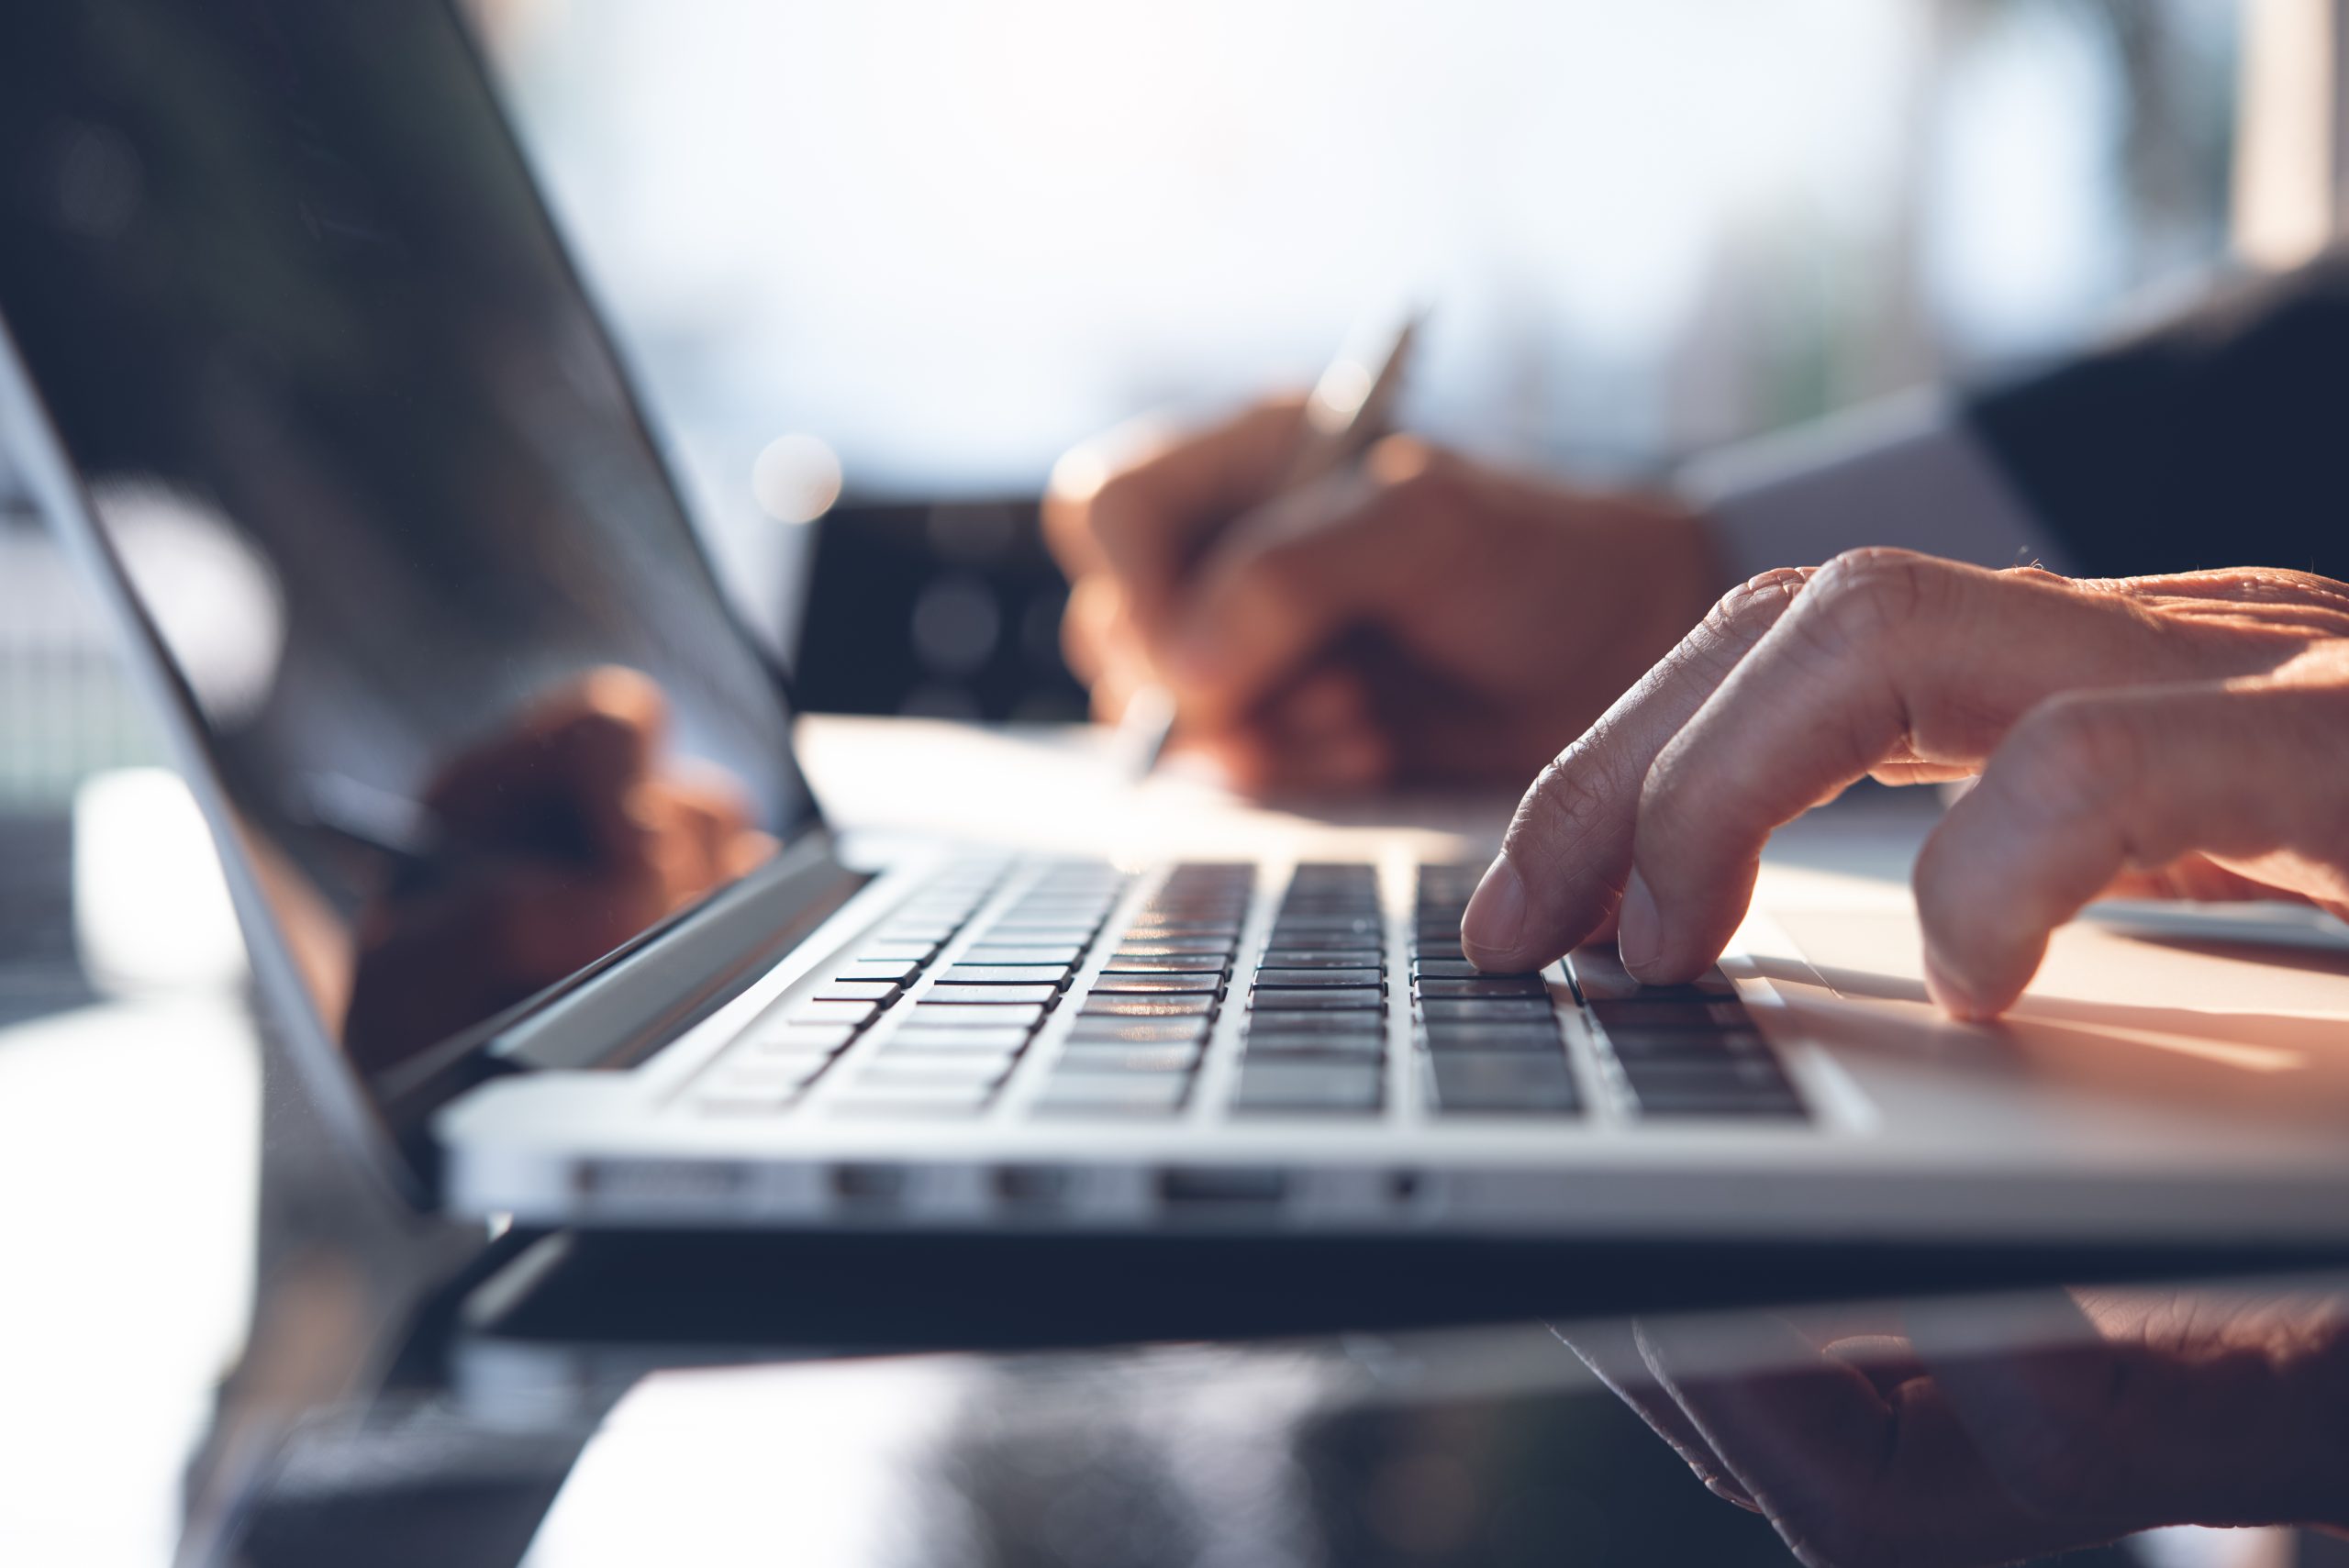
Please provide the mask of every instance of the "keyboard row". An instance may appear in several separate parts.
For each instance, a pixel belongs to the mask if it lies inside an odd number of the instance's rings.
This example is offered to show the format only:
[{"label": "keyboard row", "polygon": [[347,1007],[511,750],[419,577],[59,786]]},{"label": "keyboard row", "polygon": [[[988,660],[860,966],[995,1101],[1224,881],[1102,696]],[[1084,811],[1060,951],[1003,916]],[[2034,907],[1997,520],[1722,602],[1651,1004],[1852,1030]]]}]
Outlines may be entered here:
[{"label": "keyboard row", "polygon": [[694,1091],[702,1110],[755,1113],[785,1109],[806,1095],[852,1045],[886,1022],[884,1038],[856,1057],[831,1106],[841,1115],[974,1114],[986,1107],[1086,956],[1131,879],[1103,862],[1075,861],[1045,865],[1005,907],[990,916],[945,968],[933,962],[1002,888],[1003,868],[950,869],[889,917],[831,975],[759,1018]]},{"label": "keyboard row", "polygon": [[[1480,973],[1459,948],[1459,923],[1481,867],[1421,867],[1402,984],[1392,985],[1375,868],[1359,863],[1306,863],[1296,868],[1241,995],[1237,1072],[1223,1107],[1232,1117],[1375,1118],[1388,1109],[1390,1009],[1408,1014],[1422,1105],[1433,1116],[1571,1118],[1586,1110],[1550,986],[1540,975]],[[843,1080],[826,1098],[830,1114],[973,1116],[991,1107],[1050,1015],[1063,1006],[1133,879],[1102,862],[1062,862],[1039,870],[939,968],[934,961],[1005,887],[1001,864],[958,867],[897,911],[833,973],[759,1020],[694,1088],[695,1105],[710,1111],[774,1112],[792,1107],[829,1072]],[[1074,1016],[1029,1104],[1039,1117],[1144,1118],[1177,1116],[1191,1105],[1216,1023],[1234,993],[1233,968],[1256,889],[1252,865],[1198,862],[1176,866],[1132,916],[1074,1003]],[[1644,1118],[1802,1119],[1807,1112],[1774,1052],[1718,970],[1688,986],[1644,987],[1632,981],[1608,949],[1574,952],[1565,965],[1596,1046],[1597,1085],[1621,1109]]]}]

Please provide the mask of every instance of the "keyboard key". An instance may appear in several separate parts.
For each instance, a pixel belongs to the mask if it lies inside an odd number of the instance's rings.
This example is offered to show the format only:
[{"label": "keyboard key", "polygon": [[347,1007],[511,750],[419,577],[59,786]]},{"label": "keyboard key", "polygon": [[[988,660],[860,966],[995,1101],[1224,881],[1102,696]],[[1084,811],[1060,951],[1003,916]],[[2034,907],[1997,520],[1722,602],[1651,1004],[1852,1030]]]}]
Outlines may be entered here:
[{"label": "keyboard key", "polygon": [[1030,1005],[1049,1007],[1060,999],[1060,989],[1055,984],[941,984],[921,995],[917,1005],[926,1007],[944,1004],[963,1004],[986,1006]]},{"label": "keyboard key", "polygon": [[978,943],[990,946],[1012,946],[1088,947],[1097,934],[1097,927],[1040,926],[1009,926],[996,924],[979,932],[976,939]]},{"label": "keyboard key", "polygon": [[980,965],[959,963],[948,967],[940,977],[941,984],[996,985],[1049,985],[1056,988],[1069,976],[1069,968],[1060,965]]},{"label": "keyboard key", "polygon": [[1538,977],[1528,975],[1497,975],[1472,979],[1422,978],[1415,986],[1422,998],[1520,997],[1547,998],[1548,989]]},{"label": "keyboard key", "polygon": [[1383,972],[1378,967],[1356,968],[1285,968],[1259,967],[1252,978],[1252,984],[1259,988],[1322,988],[1339,986],[1378,986],[1381,983]]},{"label": "keyboard key", "polygon": [[1017,1052],[974,1053],[953,1056],[909,1057],[883,1054],[857,1068],[851,1088],[862,1089],[876,1085],[990,1086],[1002,1081],[1015,1066]]},{"label": "keyboard key", "polygon": [[1742,1003],[1732,1000],[1698,1001],[1634,999],[1591,1003],[1591,1011],[1603,1026],[1621,1025],[1642,1029],[1707,1029],[1744,1025],[1749,1018]]},{"label": "keyboard key", "polygon": [[1262,966],[1281,969],[1358,968],[1377,963],[1375,949],[1373,957],[1366,958],[1362,951],[1341,951],[1306,947],[1267,947],[1260,961]]},{"label": "keyboard key", "polygon": [[872,1002],[885,1005],[898,995],[900,987],[893,982],[874,983],[833,980],[820,984],[813,994],[813,999],[819,1002]]},{"label": "keyboard key", "polygon": [[1230,1108],[1237,1114],[1372,1114],[1380,1107],[1383,1094],[1382,1067],[1375,1062],[1267,1060],[1251,1059],[1243,1063]]},{"label": "keyboard key", "polygon": [[1325,1056],[1375,1059],[1384,1054],[1386,1036],[1382,1029],[1358,1029],[1351,1031],[1298,1031],[1277,1029],[1250,1030],[1244,1045],[1250,1059],[1261,1056]]},{"label": "keyboard key", "polygon": [[1422,1015],[1432,1024],[1440,1020],[1462,1022],[1508,1022],[1553,1018],[1554,1015],[1550,1002],[1545,999],[1523,998],[1440,998],[1424,999],[1419,1006]]},{"label": "keyboard key", "polygon": [[1609,948],[1594,947],[1575,950],[1568,958],[1567,963],[1582,998],[1588,1003],[1641,999],[1652,1001],[1697,1000],[1735,997],[1735,985],[1716,967],[1686,986],[1643,987],[1622,968],[1619,955]]},{"label": "keyboard key", "polygon": [[923,965],[909,959],[885,960],[860,959],[842,963],[831,976],[835,981],[903,984],[919,972]]},{"label": "keyboard key", "polygon": [[1090,995],[1217,995],[1222,987],[1222,974],[1142,973],[1106,971],[1096,977]]},{"label": "keyboard key", "polygon": [[1702,1030],[1680,1029],[1653,1030],[1618,1026],[1606,1030],[1606,1040],[1616,1056],[1627,1064],[1646,1061],[1719,1061],[1748,1057],[1773,1060],[1769,1045],[1758,1032],[1750,1029]]},{"label": "keyboard key", "polygon": [[853,1029],[863,1027],[880,1011],[878,1004],[872,1002],[822,1002],[811,1001],[798,1004],[789,1015],[788,1022],[794,1025],[843,1025]]},{"label": "keyboard key", "polygon": [[1144,1018],[1080,1017],[1074,1021],[1069,1038],[1071,1043],[1163,1043],[1205,1041],[1211,1029],[1211,1019],[1204,1016]]},{"label": "keyboard key", "polygon": [[1275,1032],[1300,1034],[1377,1034],[1383,1038],[1386,1028],[1385,1012],[1356,1009],[1320,1011],[1277,1010],[1251,1012],[1247,1027],[1251,1037]]},{"label": "keyboard key", "polygon": [[1461,1052],[1432,1055],[1429,1060],[1435,1106],[1442,1112],[1460,1114],[1540,1115],[1571,1112],[1579,1108],[1579,1097],[1564,1058],[1553,1049],[1551,1054]]},{"label": "keyboard key", "polygon": [[1321,989],[1264,989],[1252,994],[1251,1006],[1256,1013],[1350,1010],[1382,1010],[1386,1003],[1383,990],[1375,985]]},{"label": "keyboard key", "polygon": [[695,1085],[700,1094],[725,1093],[739,1097],[787,1097],[795,1094],[829,1066],[828,1059],[817,1057],[753,1060],[737,1056],[729,1058]]},{"label": "keyboard key", "polygon": [[910,944],[918,943],[941,944],[953,936],[960,928],[960,922],[944,920],[891,920],[874,932],[874,941]]},{"label": "keyboard key", "polygon": [[1275,930],[1297,932],[1309,931],[1357,935],[1380,933],[1380,920],[1373,914],[1291,912],[1285,909],[1275,917]]},{"label": "keyboard key", "polygon": [[1204,1050],[1198,1042],[1158,1044],[1127,1044],[1095,1041],[1072,1041],[1060,1058],[1054,1073],[1074,1070],[1110,1073],[1188,1073],[1197,1065]]},{"label": "keyboard key", "polygon": [[940,944],[930,942],[876,941],[863,943],[855,956],[857,961],[885,962],[908,962],[918,967],[928,962],[939,950]]},{"label": "keyboard key", "polygon": [[1721,1093],[1699,1089],[1664,1089],[1637,1095],[1639,1113],[1648,1118],[1705,1118],[1807,1120],[1809,1114],[1799,1099],[1790,1092],[1783,1094]]},{"label": "keyboard key", "polygon": [[1120,951],[1112,955],[1106,967],[1109,971],[1123,973],[1209,974],[1220,977],[1228,973],[1229,965],[1222,955],[1209,954],[1172,957],[1154,956]]},{"label": "keyboard key", "polygon": [[990,966],[1027,967],[1055,966],[1064,969],[1078,962],[1085,950],[1078,944],[1039,945],[1030,944],[1007,945],[982,943],[968,950],[956,960],[954,967]]},{"label": "keyboard key", "polygon": [[1041,1023],[1044,1008],[1037,1005],[963,1005],[917,1000],[909,1022],[911,1026],[938,1027],[941,1026],[1007,1027],[1023,1026],[1030,1029]]},{"label": "keyboard key", "polygon": [[1085,1000],[1081,1010],[1085,1017],[1148,1018],[1210,1015],[1218,1000],[1212,995],[1131,996],[1096,994]]},{"label": "keyboard key", "polygon": [[1227,958],[1235,945],[1231,940],[1210,938],[1154,939],[1129,936],[1118,948],[1119,957],[1167,958],[1209,956]]},{"label": "keyboard key", "polygon": [[1032,1032],[1026,1028],[996,1026],[936,1028],[910,1024],[885,1039],[877,1049],[881,1056],[985,1054],[1023,1049]]},{"label": "keyboard key", "polygon": [[1711,1060],[1658,1059],[1624,1062],[1625,1074],[1635,1091],[1644,1096],[1649,1089],[1727,1094],[1748,1092],[1773,1094],[1790,1091],[1790,1086],[1775,1059],[1750,1056]]},{"label": "keyboard key", "polygon": [[1425,1027],[1424,1037],[1429,1050],[1438,1052],[1555,1052],[1563,1049],[1560,1034],[1554,1020],[1529,1020],[1516,1023],[1467,1023],[1453,1021],[1432,1021]]},{"label": "keyboard key", "polygon": [[831,1055],[845,1046],[858,1032],[852,1026],[838,1024],[792,1025],[755,1026],[745,1034],[744,1048],[759,1054],[772,1056],[809,1055]]},{"label": "keyboard key", "polygon": [[1412,968],[1415,974],[1424,978],[1473,979],[1484,977],[1484,973],[1464,959],[1455,960],[1419,957],[1413,962]]},{"label": "keyboard key", "polygon": [[1182,1074],[1073,1072],[1054,1073],[1046,1083],[1032,1107],[1036,1114],[1047,1116],[1085,1115],[1152,1116],[1177,1113],[1189,1091],[1190,1078]]},{"label": "keyboard key", "polygon": [[993,1084],[859,1084],[827,1107],[831,1115],[844,1118],[864,1119],[897,1117],[958,1118],[974,1116],[984,1109],[995,1093]]}]

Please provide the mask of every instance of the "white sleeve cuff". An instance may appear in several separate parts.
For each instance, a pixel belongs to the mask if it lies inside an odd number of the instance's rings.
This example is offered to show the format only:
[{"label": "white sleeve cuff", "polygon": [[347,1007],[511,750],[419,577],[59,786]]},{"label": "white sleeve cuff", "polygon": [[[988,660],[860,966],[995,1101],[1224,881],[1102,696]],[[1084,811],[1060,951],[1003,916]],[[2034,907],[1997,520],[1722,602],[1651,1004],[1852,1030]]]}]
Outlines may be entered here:
[{"label": "white sleeve cuff", "polygon": [[1690,462],[1678,476],[1679,494],[1709,517],[1726,581],[1734,584],[1772,567],[1817,564],[1849,548],[1891,545],[1995,568],[2032,563],[2065,572],[2062,552],[1942,393],[1920,393],[1887,399],[1799,429],[1741,444]]}]

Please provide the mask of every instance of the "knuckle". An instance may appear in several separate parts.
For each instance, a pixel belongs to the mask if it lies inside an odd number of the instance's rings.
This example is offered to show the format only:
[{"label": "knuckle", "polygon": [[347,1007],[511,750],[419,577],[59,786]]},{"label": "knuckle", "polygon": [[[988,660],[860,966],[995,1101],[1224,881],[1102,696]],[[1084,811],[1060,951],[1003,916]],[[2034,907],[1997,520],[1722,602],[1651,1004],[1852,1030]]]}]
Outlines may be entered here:
[{"label": "knuckle", "polygon": [[1881,546],[1844,551],[1827,562],[1810,579],[1797,617],[1806,631],[1841,653],[1879,647],[1909,630],[1917,619],[1931,609],[1944,570],[1941,562],[1913,552]]},{"label": "knuckle", "polygon": [[1809,568],[1775,568],[1753,576],[1723,595],[1703,617],[1703,628],[1713,639],[1723,640],[1741,640],[1773,623],[1799,595],[1815,573]]}]

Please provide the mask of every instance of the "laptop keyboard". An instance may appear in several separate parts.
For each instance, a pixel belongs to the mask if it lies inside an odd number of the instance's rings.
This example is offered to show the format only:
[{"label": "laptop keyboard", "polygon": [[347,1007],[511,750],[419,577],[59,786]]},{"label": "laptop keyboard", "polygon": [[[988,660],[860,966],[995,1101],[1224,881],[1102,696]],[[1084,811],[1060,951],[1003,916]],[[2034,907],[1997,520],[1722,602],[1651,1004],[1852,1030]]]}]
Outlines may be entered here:
[{"label": "laptop keyboard", "polygon": [[[1256,946],[1247,942],[1260,891],[1254,864],[1188,862],[1145,879],[1101,862],[971,862],[950,868],[894,912],[824,977],[798,984],[689,1084],[684,1103],[699,1114],[968,1118],[994,1115],[1130,1122],[1198,1117],[1354,1124],[1414,1116],[1440,1123],[1477,1118],[1570,1126],[1597,1117],[1621,1122],[1807,1122],[1809,1110],[1728,979],[1717,970],[1687,986],[1640,986],[1606,948],[1576,951],[1557,977],[1479,973],[1459,949],[1459,920],[1483,867],[1423,865],[1405,929],[1392,933],[1375,865],[1313,862],[1295,867]],[[1140,880],[1150,887],[1108,937]],[[1230,1071],[1208,1075],[1219,1051],[1231,1055]]]}]

